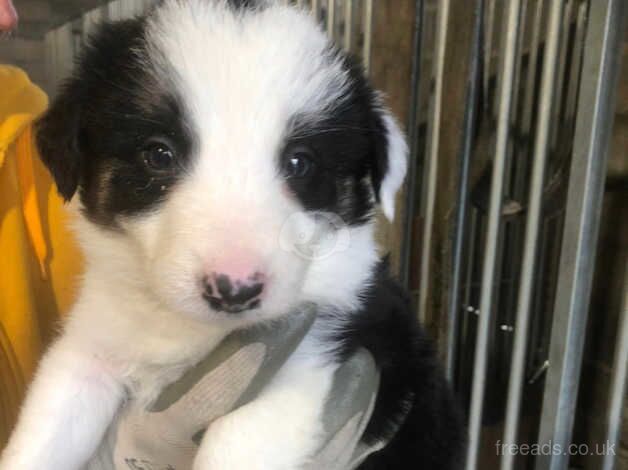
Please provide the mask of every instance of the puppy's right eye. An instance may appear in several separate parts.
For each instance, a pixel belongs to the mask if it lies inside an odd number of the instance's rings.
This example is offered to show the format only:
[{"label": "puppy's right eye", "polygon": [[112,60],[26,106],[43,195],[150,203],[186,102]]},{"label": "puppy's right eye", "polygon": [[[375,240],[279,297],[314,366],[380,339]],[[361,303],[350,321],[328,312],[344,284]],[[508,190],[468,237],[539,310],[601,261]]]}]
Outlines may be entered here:
[{"label": "puppy's right eye", "polygon": [[151,142],[144,147],[141,152],[142,158],[147,167],[154,172],[161,173],[169,173],[174,169],[176,156],[174,151],[166,144],[162,142]]},{"label": "puppy's right eye", "polygon": [[293,148],[290,148],[285,152],[283,166],[282,170],[286,178],[302,179],[311,175],[316,170],[314,155],[313,151],[307,147],[303,146],[297,146]]}]

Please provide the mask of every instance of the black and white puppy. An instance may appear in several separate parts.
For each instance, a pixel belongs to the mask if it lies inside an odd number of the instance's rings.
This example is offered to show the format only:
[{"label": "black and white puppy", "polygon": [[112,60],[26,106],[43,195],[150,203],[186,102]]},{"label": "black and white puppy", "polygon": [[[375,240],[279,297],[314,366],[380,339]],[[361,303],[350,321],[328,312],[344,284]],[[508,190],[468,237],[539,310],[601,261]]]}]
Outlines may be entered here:
[{"label": "black and white puppy", "polygon": [[321,413],[337,367],[358,347],[371,351],[381,372],[380,391],[364,440],[373,443],[393,437],[388,446],[369,457],[360,469],[459,469],[464,436],[458,409],[438,366],[434,350],[417,324],[403,292],[389,277],[374,240],[374,212],[378,202],[387,218],[393,218],[395,195],[406,173],[407,145],[395,121],[352,60],[339,50],[305,12],[270,1],[164,0],[145,17],[104,25],[84,49],[75,71],[38,127],[38,145],[61,195],[78,209],[77,234],[86,256],[86,271],[78,300],[66,322],[63,334],[46,355],[30,391],[17,428],[0,464],[1,470],[80,469],[96,451],[122,403],[129,397],[148,404],[168,384],[201,359],[230,331],[287,314],[306,301],[318,304],[319,316],[312,330],[258,400],[213,422],[200,446],[204,461],[194,466],[200,470],[300,469],[320,444]]}]

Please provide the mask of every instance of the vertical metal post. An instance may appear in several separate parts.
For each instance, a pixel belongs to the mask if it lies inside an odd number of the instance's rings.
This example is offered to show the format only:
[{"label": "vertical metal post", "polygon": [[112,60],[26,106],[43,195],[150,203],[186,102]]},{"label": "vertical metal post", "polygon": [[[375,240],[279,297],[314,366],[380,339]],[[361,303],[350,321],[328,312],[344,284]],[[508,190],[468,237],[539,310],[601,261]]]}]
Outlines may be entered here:
[{"label": "vertical metal post", "polygon": [[[624,270],[624,298],[620,315],[619,328],[616,341],[616,346],[612,380],[610,390],[609,408],[607,422],[607,443],[616,447],[619,445],[619,439],[621,430],[622,416],[622,412],[626,391],[626,383],[628,375],[628,265]],[[603,466],[603,470],[614,470],[616,462],[616,453],[608,451],[604,457]]]},{"label": "vertical metal post", "polygon": [[[505,448],[516,443],[517,437],[522,389],[525,371],[526,348],[528,340],[528,329],[533,289],[539,231],[541,217],[545,170],[548,152],[549,128],[552,110],[554,88],[560,43],[561,22],[563,9],[563,0],[552,0],[544,54],[537,131],[535,141],[532,174],[524,248],[523,260],[518,297],[513,355],[509,385],[504,438]],[[515,454],[506,451],[502,457],[501,470],[513,470],[515,462]]]},{"label": "vertical metal post", "polygon": [[410,90],[410,105],[407,130],[410,148],[407,189],[405,195],[404,230],[400,258],[400,267],[401,281],[404,286],[409,287],[410,277],[410,264],[413,224],[415,209],[415,197],[418,166],[418,134],[419,87],[420,83],[422,52],[423,18],[424,0],[415,0],[415,19],[414,26],[412,68]]},{"label": "vertical metal post", "polygon": [[482,420],[487,369],[490,327],[492,322],[495,274],[501,222],[501,212],[506,163],[508,155],[509,139],[515,65],[518,45],[517,43],[520,20],[520,0],[511,0],[508,4],[507,11],[504,56],[502,62],[500,96],[496,146],[492,175],[488,225],[483,265],[479,321],[476,341],[469,427],[469,441],[466,466],[466,470],[473,470],[477,468],[482,426]]},{"label": "vertical metal post", "polygon": [[472,291],[473,271],[476,261],[476,252],[475,248],[477,244],[478,230],[478,210],[472,206],[470,208],[470,225],[469,229],[470,237],[468,244],[469,255],[465,272],[465,288],[463,306],[468,312],[471,301]]},{"label": "vertical metal post", "polygon": [[496,0],[488,0],[487,16],[485,22],[484,55],[485,53],[484,61],[483,82],[485,102],[487,107],[489,103],[488,97],[489,95],[489,87],[492,61],[493,47],[494,25],[495,12],[496,4]]},{"label": "vertical metal post", "polygon": [[[570,80],[574,80],[574,84],[579,82],[580,70],[582,63],[582,52],[584,48],[584,43],[586,28],[587,6],[586,2],[579,5],[576,27],[576,32],[574,40],[574,49],[572,55],[572,59],[571,68],[569,74]],[[569,87],[565,108],[565,113],[564,120],[567,122],[573,122],[577,103],[577,86]]]},{"label": "vertical metal post", "polygon": [[364,36],[362,56],[363,60],[364,68],[368,75],[370,71],[372,42],[373,20],[373,0],[364,0]]},{"label": "vertical metal post", "polygon": [[446,353],[446,375],[449,380],[453,380],[459,325],[459,317],[462,306],[460,301],[464,244],[465,239],[469,192],[468,184],[472,153],[475,120],[477,114],[479,90],[479,73],[484,9],[484,0],[476,1],[475,21],[470,56],[466,103],[463,125],[463,138],[458,161],[460,166],[456,207],[455,223],[452,236],[452,268],[450,292],[448,303],[448,323]]},{"label": "vertical metal post", "polygon": [[[561,105],[565,90],[565,82],[569,79],[566,75],[567,53],[567,48],[564,48],[560,56],[556,86],[557,92],[554,96],[555,103],[553,107],[553,118],[550,123],[551,128],[550,135],[550,147],[555,148],[557,144],[558,132],[560,125]],[[574,6],[575,0],[567,0],[565,7],[565,12],[563,20],[563,43],[567,43],[570,32],[570,27],[573,16]]]},{"label": "vertical metal post", "polygon": [[431,288],[428,281],[430,267],[435,203],[439,153],[442,102],[443,76],[450,0],[442,0],[439,5],[437,37],[433,76],[434,84],[434,90],[431,102],[427,144],[427,157],[424,174],[425,178],[424,185],[426,189],[424,197],[424,210],[423,241],[421,249],[420,280],[418,312],[420,321],[425,322],[426,317],[428,292]]},{"label": "vertical metal post", "polygon": [[596,0],[594,7],[590,8],[577,115],[574,148],[572,159],[556,297],[549,355],[550,364],[545,385],[539,440],[542,445],[550,442],[562,451],[555,454],[537,457],[536,470],[564,470],[568,467],[569,455],[565,455],[571,441],[593,274],[601,208],[605,182],[609,143],[614,113],[614,99],[618,74],[620,50],[627,7],[625,0]]},{"label": "vertical metal post", "polygon": [[327,33],[330,38],[333,39],[335,38],[336,26],[336,0],[327,0],[327,17],[326,21],[327,29]]},{"label": "vertical metal post", "polygon": [[108,19],[114,21],[119,20],[123,18],[122,13],[122,5],[121,0],[116,0],[107,4],[108,12]]},{"label": "vertical metal post", "polygon": [[[526,30],[525,26],[527,17],[527,13],[529,5],[529,0],[521,0],[520,13],[520,19],[519,35],[517,41],[520,48],[515,61],[515,68],[513,88],[514,91],[512,101],[512,108],[514,111],[511,115],[511,125],[516,126],[518,116],[517,113],[519,106],[521,76],[521,72],[523,61],[523,51],[522,53],[524,39]],[[510,191],[509,194],[512,194],[512,184],[510,184],[506,191]],[[512,169],[507,169],[508,174],[512,173]]]},{"label": "vertical metal post", "polygon": [[353,45],[353,33],[354,13],[354,9],[353,0],[345,0],[344,5],[344,47],[346,51],[351,52]]},{"label": "vertical metal post", "polygon": [[522,131],[525,136],[529,136],[532,129],[532,113],[534,105],[535,87],[538,54],[540,46],[541,28],[542,17],[545,0],[537,0],[533,22],[527,73],[525,94],[522,121]]},{"label": "vertical metal post", "polygon": [[311,3],[311,11],[317,23],[320,19],[320,4],[321,0],[312,0]]}]

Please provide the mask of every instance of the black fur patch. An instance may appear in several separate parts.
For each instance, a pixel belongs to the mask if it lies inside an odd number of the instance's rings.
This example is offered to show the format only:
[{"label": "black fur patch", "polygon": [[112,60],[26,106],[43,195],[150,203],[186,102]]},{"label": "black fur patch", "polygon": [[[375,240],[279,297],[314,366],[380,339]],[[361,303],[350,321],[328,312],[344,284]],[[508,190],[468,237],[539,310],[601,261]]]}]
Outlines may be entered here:
[{"label": "black fur patch", "polygon": [[419,325],[404,291],[389,275],[387,263],[383,262],[379,267],[373,285],[365,295],[365,302],[362,310],[349,316],[350,322],[334,341],[341,345],[337,357],[341,362],[359,347],[364,347],[372,353],[381,372],[380,387],[374,410],[363,439],[366,443],[374,443],[382,439],[393,438],[384,449],[371,455],[358,469],[363,470],[398,470],[419,468],[423,470],[457,470],[463,467],[465,435],[461,410],[450,389],[439,365],[433,345]]},{"label": "black fur patch", "polygon": [[[87,216],[93,221],[105,226],[116,226],[116,215],[131,215],[150,210],[163,199],[187,165],[192,145],[191,133],[184,119],[181,101],[170,87],[165,85],[158,71],[151,67],[144,37],[145,22],[142,18],[103,25],[89,41],[79,58],[73,75],[65,84],[61,92],[37,127],[37,140],[42,158],[55,178],[59,192],[66,199],[70,199],[78,187]],[[157,138],[168,142],[178,156],[173,172],[156,174],[149,169],[142,157],[142,150],[149,140]]]},{"label": "black fur patch", "polygon": [[[387,169],[388,151],[387,139],[376,94],[365,79],[361,66],[347,56],[343,57],[350,85],[344,100],[323,119],[314,124],[308,124],[307,116],[301,123],[297,116],[293,125],[294,130],[285,143],[286,148],[303,145],[314,150],[316,170],[310,178],[289,179],[288,184],[306,210],[334,212],[350,225],[360,225],[371,219],[382,179]],[[338,55],[345,54],[337,50]]]}]

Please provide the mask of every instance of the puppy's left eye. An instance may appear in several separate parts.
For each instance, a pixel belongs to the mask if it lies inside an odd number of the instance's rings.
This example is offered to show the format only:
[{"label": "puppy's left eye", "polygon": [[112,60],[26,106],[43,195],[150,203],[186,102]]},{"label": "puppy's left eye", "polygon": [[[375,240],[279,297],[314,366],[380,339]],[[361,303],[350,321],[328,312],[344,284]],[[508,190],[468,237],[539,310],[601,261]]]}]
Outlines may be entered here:
[{"label": "puppy's left eye", "polygon": [[175,165],[175,160],[176,156],[174,151],[166,144],[162,142],[151,142],[144,147],[141,152],[142,158],[147,167],[153,171],[163,173],[172,171]]},{"label": "puppy's left eye", "polygon": [[288,150],[284,155],[282,171],[287,178],[304,178],[312,174],[315,169],[315,164],[313,151],[305,147],[300,146]]}]

